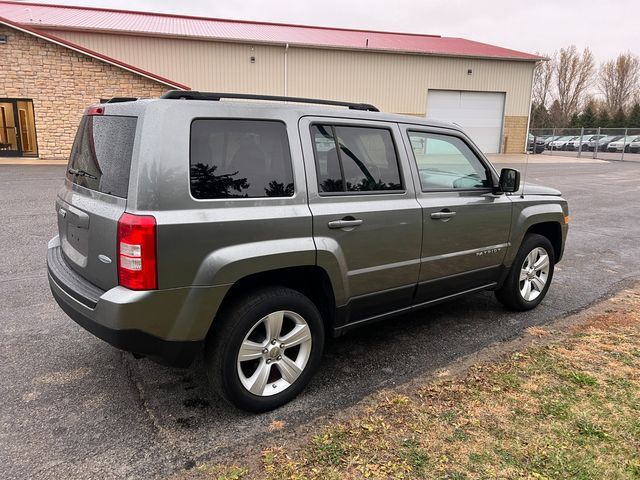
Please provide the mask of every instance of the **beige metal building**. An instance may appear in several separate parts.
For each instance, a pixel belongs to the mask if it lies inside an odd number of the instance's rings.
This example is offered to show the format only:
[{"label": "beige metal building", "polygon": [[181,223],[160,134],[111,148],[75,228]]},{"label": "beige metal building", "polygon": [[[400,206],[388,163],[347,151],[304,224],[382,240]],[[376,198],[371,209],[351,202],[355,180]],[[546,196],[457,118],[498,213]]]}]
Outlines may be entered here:
[{"label": "beige metal building", "polygon": [[198,90],[297,96],[371,103],[385,111],[430,117],[461,124],[486,153],[524,151],[528,121],[533,72],[538,56],[463,39],[426,35],[324,28],[236,21],[76,7],[0,2],[0,16],[18,25],[34,29],[52,38],[114,60],[172,84]]}]

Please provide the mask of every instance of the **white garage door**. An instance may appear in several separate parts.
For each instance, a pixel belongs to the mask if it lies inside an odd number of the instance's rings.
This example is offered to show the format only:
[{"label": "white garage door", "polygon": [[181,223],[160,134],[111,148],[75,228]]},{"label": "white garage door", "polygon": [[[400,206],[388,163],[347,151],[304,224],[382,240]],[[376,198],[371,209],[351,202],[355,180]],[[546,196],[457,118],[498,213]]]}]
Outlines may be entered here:
[{"label": "white garage door", "polygon": [[504,112],[505,93],[438,90],[429,90],[427,101],[427,117],[432,119],[456,123],[462,127],[484,153],[496,153],[500,151]]}]

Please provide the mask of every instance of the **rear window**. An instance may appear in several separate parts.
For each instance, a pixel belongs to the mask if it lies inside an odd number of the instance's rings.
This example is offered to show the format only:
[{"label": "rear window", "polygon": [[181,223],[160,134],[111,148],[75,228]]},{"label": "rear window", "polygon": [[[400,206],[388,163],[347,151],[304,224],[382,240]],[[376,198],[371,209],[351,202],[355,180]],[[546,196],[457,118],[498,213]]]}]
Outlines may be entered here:
[{"label": "rear window", "polygon": [[127,197],[133,146],[137,121],[137,117],[113,116],[84,116],[78,129],[69,160],[67,178],[78,185],[103,193],[125,198]]},{"label": "rear window", "polygon": [[190,183],[192,196],[199,199],[273,197],[288,197],[293,195],[294,191],[293,177],[290,152],[285,124],[276,121],[237,120],[221,119],[197,119],[192,122],[191,133],[190,168]]}]

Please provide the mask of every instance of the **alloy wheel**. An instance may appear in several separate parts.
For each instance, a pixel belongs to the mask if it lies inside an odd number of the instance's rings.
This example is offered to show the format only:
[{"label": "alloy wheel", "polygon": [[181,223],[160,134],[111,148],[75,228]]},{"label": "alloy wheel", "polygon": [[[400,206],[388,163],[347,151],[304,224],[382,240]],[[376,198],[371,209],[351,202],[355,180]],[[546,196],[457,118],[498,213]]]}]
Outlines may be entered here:
[{"label": "alloy wheel", "polygon": [[256,322],[245,337],[238,351],[237,364],[237,372],[244,388],[251,393],[258,396],[271,396],[282,392],[291,386],[303,372],[309,360],[312,346],[312,335],[308,324],[302,316],[292,311],[280,310],[267,315]]},{"label": "alloy wheel", "polygon": [[519,288],[522,298],[527,301],[534,301],[543,291],[547,283],[550,269],[550,261],[548,253],[543,247],[536,247],[526,257],[521,268],[519,279]]}]

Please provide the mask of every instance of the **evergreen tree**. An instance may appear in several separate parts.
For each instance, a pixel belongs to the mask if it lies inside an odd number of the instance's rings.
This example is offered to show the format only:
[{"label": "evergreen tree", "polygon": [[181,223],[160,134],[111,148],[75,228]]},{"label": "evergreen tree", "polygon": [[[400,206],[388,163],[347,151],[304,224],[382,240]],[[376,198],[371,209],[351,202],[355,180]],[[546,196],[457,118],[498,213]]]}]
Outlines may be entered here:
[{"label": "evergreen tree", "polygon": [[614,128],[621,128],[626,127],[627,119],[625,114],[621,107],[616,112],[612,119],[611,118],[610,126]]},{"label": "evergreen tree", "polygon": [[573,114],[570,121],[569,127],[574,128],[578,128],[582,126],[581,124],[580,117],[578,114]]},{"label": "evergreen tree", "polygon": [[591,101],[586,107],[580,116],[580,127],[590,128],[597,127],[597,122],[598,123],[594,105]]},{"label": "evergreen tree", "polygon": [[628,116],[627,121],[627,126],[631,128],[640,128],[640,103],[636,102],[631,109]]},{"label": "evergreen tree", "polygon": [[602,108],[598,116],[597,121],[599,127],[604,128],[609,128],[611,125],[611,119],[608,112],[606,108]]},{"label": "evergreen tree", "polygon": [[552,127],[548,111],[544,105],[532,103],[531,122],[531,128],[548,128]]},{"label": "evergreen tree", "polygon": [[549,114],[550,120],[552,125],[551,126],[555,128],[563,128],[567,125],[562,121],[563,116],[561,107],[557,99],[552,104],[549,110]]}]

